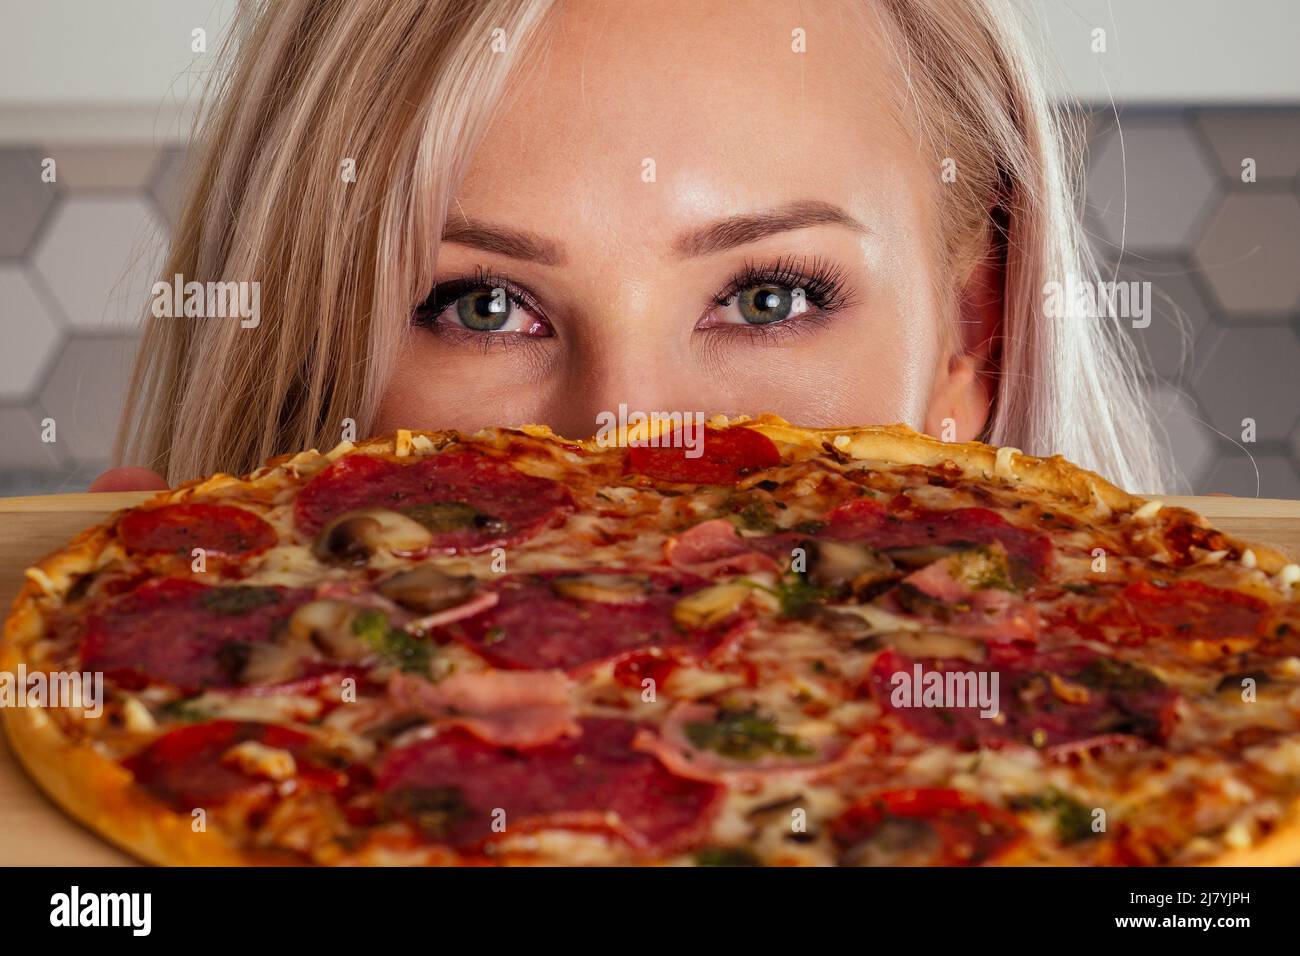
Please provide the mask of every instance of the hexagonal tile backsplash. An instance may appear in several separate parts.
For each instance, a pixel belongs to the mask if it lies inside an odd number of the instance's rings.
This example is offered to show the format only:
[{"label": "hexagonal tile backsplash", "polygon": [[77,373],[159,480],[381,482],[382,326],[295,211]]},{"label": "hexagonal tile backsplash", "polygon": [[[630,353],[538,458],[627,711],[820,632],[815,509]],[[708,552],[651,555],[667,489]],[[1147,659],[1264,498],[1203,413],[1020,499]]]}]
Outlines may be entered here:
[{"label": "hexagonal tile backsplash", "polygon": [[[1185,475],[1184,489],[1300,499],[1300,108],[1121,109],[1119,125],[1108,107],[1092,117],[1084,218],[1109,277],[1150,281],[1153,300],[1150,327],[1127,330],[1144,361],[1153,410]],[[0,495],[82,490],[109,458],[113,428],[124,397],[136,325],[176,211],[182,153],[173,147],[33,147],[0,150]],[[57,160],[57,183],[42,182],[42,160]],[[57,442],[41,440],[50,419],[57,423]]]}]

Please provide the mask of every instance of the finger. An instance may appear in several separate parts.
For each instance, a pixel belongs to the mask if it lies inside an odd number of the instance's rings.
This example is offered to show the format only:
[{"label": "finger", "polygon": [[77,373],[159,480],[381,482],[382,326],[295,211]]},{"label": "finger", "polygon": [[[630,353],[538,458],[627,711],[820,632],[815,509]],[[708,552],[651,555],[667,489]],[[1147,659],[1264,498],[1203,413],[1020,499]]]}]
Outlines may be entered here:
[{"label": "finger", "polygon": [[166,490],[168,486],[166,480],[156,472],[142,467],[121,467],[108,470],[97,477],[88,488],[88,492],[110,492]]}]

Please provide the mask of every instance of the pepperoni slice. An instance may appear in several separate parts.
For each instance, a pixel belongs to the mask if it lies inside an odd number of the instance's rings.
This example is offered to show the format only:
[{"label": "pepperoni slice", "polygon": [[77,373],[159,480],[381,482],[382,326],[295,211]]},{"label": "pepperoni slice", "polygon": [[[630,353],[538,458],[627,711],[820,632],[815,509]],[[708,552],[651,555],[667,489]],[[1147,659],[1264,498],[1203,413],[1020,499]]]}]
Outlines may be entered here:
[{"label": "pepperoni slice", "polygon": [[748,428],[731,428],[723,430],[705,428],[699,457],[688,457],[689,449],[680,441],[669,442],[676,447],[630,447],[627,456],[627,471],[664,481],[701,484],[734,484],[747,474],[781,464],[781,455],[775,444],[763,434]]},{"label": "pepperoni slice", "polygon": [[[869,684],[873,697],[911,730],[929,740],[951,742],[970,749],[1015,743],[1043,749],[1060,748],[1086,741],[1159,743],[1167,740],[1174,727],[1178,694],[1145,669],[1077,647],[1045,652],[1023,644],[989,645],[987,661],[978,663],[962,659],[915,660],[890,649],[880,654],[871,669]],[[923,695],[925,675],[937,673],[956,689],[959,675],[972,674],[990,690],[997,675],[997,718],[982,718],[979,704],[967,699],[966,706],[929,706]],[[951,705],[957,702],[947,695],[934,700]],[[916,667],[921,667],[921,684],[918,690]],[[894,678],[898,674],[906,675],[908,681]],[[969,695],[971,682],[963,681]]]},{"label": "pepperoni slice", "polygon": [[858,801],[831,824],[832,836],[840,852],[840,865],[939,865],[956,866],[979,865],[995,861],[1022,840],[1024,834],[1016,817],[957,790],[940,788],[912,788],[872,794]]},{"label": "pepperoni slice", "polygon": [[449,452],[420,458],[408,463],[364,455],[349,455],[331,465],[308,483],[295,502],[295,523],[305,534],[314,534],[331,519],[346,512],[375,506],[405,513],[435,532],[430,550],[449,552],[476,551],[519,542],[532,536],[573,506],[568,492],[556,481],[522,473],[505,462],[472,452]]},{"label": "pepperoni slice", "polygon": [[1241,592],[1213,587],[1198,581],[1180,581],[1164,584],[1140,580],[1127,586],[1119,593],[1117,601],[1106,606],[1094,622],[1099,625],[1118,628],[1113,634],[1121,644],[1139,644],[1152,639],[1223,640],[1234,638],[1256,638],[1263,635],[1270,611],[1269,605],[1263,600]]},{"label": "pepperoni slice", "polygon": [[273,794],[273,781],[250,773],[236,762],[224,759],[230,749],[248,741],[290,753],[294,757],[296,790],[307,788],[333,792],[342,791],[351,781],[338,756],[327,751],[306,734],[283,727],[261,723],[220,720],[179,727],[162,736],[140,752],[124,761],[124,765],[145,789],[177,810],[216,806],[236,798],[269,799]]},{"label": "pepperoni slice", "polygon": [[82,634],[80,654],[84,668],[102,672],[125,686],[139,687],[150,681],[170,683],[186,693],[208,687],[235,687],[250,646],[273,638],[296,607],[310,599],[312,590],[275,587],[212,587],[187,579],[152,579],[134,590],[118,596],[87,617]]},{"label": "pepperoni slice", "polygon": [[[590,663],[658,649],[674,648],[703,656],[728,640],[741,622],[739,618],[713,627],[690,630],[680,627],[673,619],[673,608],[680,599],[708,585],[705,579],[675,574],[601,570],[589,572],[555,571],[507,576],[493,586],[500,599],[484,612],[443,629],[444,633],[470,647],[496,667],[516,669],[575,669]],[[595,599],[565,586],[570,582],[590,580],[610,592],[606,600]]]},{"label": "pepperoni slice", "polygon": [[276,543],[276,534],[270,525],[253,512],[239,507],[201,502],[184,502],[128,512],[117,524],[117,534],[127,549],[149,553],[171,553],[188,557],[194,548],[203,548],[207,553],[230,556],[247,555],[270,547]]},{"label": "pepperoni slice", "polygon": [[498,748],[457,729],[389,753],[377,773],[383,816],[408,820],[428,839],[465,850],[494,837],[493,822],[503,820],[506,835],[550,827],[611,832],[637,851],[667,853],[686,844],[704,828],[724,791],[718,785],[675,777],[651,755],[631,749],[638,725],[630,721],[600,718],[582,720],[580,736],[526,749]]},{"label": "pepperoni slice", "polygon": [[917,506],[906,499],[896,500],[888,506],[874,499],[863,497],[842,504],[831,512],[820,536],[838,540],[860,540],[879,550],[933,546],[974,546],[1001,542],[1013,563],[1040,576],[1052,558],[1052,543],[1046,535],[1014,526],[993,510],[976,507],[947,510],[932,510]]}]

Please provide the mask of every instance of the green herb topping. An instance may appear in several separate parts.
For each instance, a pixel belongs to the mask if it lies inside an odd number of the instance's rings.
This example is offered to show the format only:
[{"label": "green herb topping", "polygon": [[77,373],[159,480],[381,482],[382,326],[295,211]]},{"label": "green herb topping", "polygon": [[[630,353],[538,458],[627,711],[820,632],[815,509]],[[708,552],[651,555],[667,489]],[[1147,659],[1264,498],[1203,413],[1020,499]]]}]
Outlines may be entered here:
[{"label": "green herb topping", "polygon": [[253,610],[280,602],[280,596],[277,590],[271,587],[245,586],[216,587],[201,596],[200,602],[205,609],[222,614],[245,614]]},{"label": "green herb topping", "polygon": [[749,760],[768,754],[802,757],[814,755],[815,749],[798,737],[778,731],[773,720],[758,713],[756,708],[741,709],[720,709],[712,722],[688,722],[684,729],[687,738],[696,749],[713,751],[730,758]]},{"label": "green herb topping", "polygon": [[433,654],[433,645],[427,641],[417,638],[399,628],[392,627],[383,613],[376,610],[365,610],[352,621],[352,632],[386,661],[397,666],[405,672],[428,674]]}]

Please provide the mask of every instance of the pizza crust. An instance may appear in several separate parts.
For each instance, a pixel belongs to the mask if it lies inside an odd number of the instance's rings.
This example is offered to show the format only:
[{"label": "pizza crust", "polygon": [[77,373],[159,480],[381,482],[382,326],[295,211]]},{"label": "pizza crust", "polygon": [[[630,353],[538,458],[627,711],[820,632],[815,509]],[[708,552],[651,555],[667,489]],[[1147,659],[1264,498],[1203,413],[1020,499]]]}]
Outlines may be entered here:
[{"label": "pizza crust", "polygon": [[[1,715],[13,750],[36,783],[65,812],[118,847],[147,863],[185,866],[270,865],[290,863],[283,855],[249,851],[228,840],[217,828],[195,833],[190,818],[172,811],[136,788],[130,773],[92,748],[71,740],[41,708],[4,708]],[[973,481],[1003,480],[1072,505],[1080,513],[1133,513],[1149,504],[1149,499],[1131,494],[1059,456],[1039,458],[977,442],[947,443],[919,433],[905,425],[801,428],[771,414],[754,417],[714,417],[708,424],[715,428],[746,426],[776,440],[822,453],[828,447],[853,458],[895,465],[935,466],[951,462]],[[39,601],[62,598],[78,577],[95,568],[110,537],[109,530],[123,512],[118,512],[28,569],[26,583],[13,603],[0,644],[0,670],[14,671],[20,663],[32,663],[24,651],[43,632]],[[349,452],[406,455],[459,439],[454,431],[400,431],[393,436],[344,443],[327,453],[311,451],[277,457],[242,479],[220,473],[160,493],[139,507],[153,507],[257,486],[276,487],[297,479],[300,469],[310,472]],[[1228,851],[1204,864],[1210,866],[1275,866],[1300,864],[1300,803],[1289,808],[1283,825],[1253,847]],[[1273,575],[1290,562],[1285,555],[1271,547],[1229,539],[1236,546],[1253,550],[1260,569]],[[602,447],[594,439],[574,440],[558,436],[546,426],[528,425],[519,430],[533,437],[592,450]],[[1177,520],[1212,527],[1202,516],[1182,508],[1169,508]]]}]

